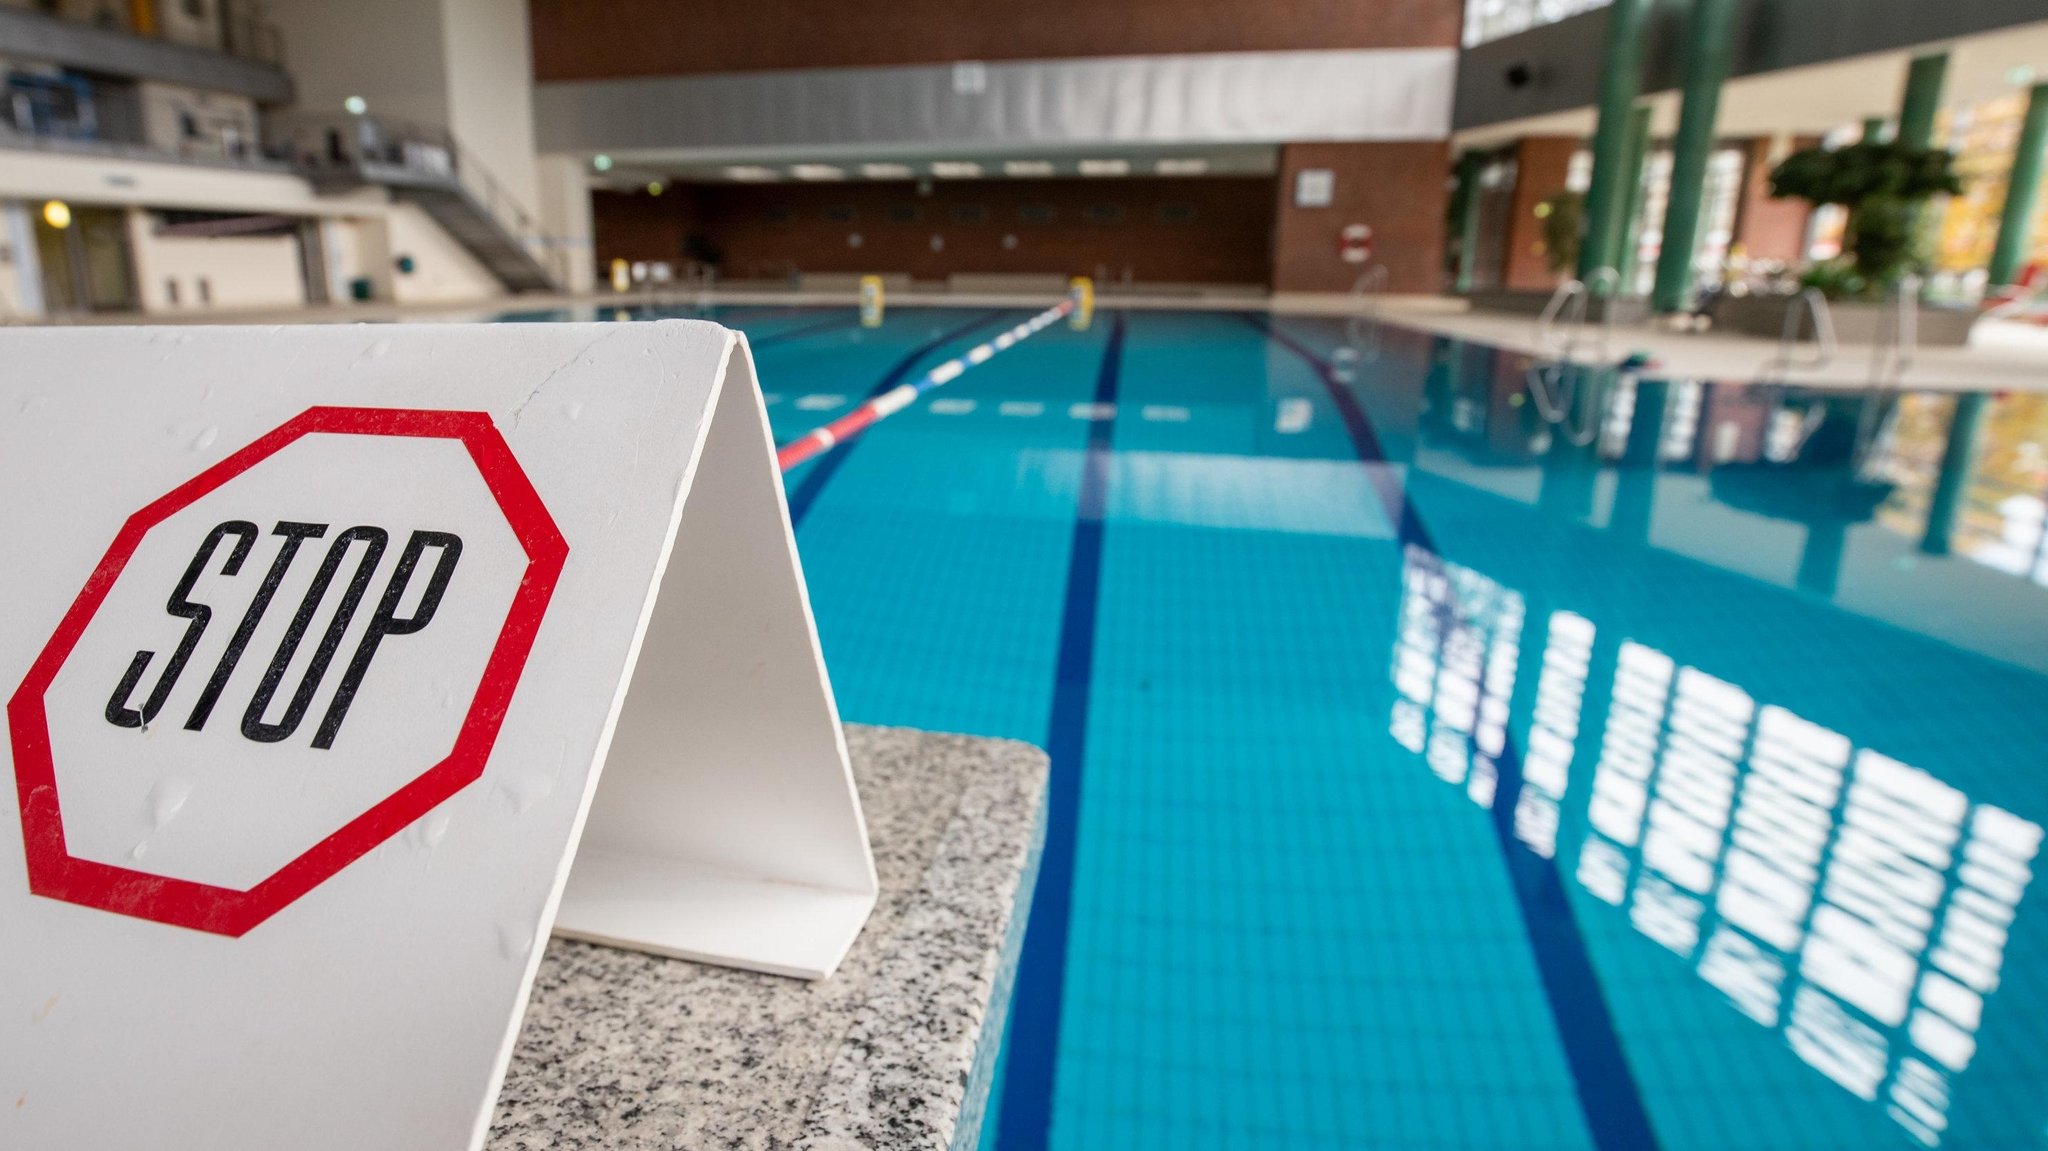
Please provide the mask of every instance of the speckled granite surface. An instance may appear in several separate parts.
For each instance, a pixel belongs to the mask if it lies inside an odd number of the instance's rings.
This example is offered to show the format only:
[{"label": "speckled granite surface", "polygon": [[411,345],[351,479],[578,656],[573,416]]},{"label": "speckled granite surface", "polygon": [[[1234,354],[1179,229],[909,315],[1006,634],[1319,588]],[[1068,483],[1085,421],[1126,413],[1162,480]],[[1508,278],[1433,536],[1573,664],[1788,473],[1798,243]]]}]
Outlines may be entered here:
[{"label": "speckled granite surface", "polygon": [[494,1151],[740,1148],[851,1151],[856,1148],[972,1148],[1036,864],[1046,773],[1044,753],[1015,742],[848,725],[847,734],[881,884],[876,911],[835,976],[814,984],[555,939],[548,947],[496,1112],[488,1147]]}]

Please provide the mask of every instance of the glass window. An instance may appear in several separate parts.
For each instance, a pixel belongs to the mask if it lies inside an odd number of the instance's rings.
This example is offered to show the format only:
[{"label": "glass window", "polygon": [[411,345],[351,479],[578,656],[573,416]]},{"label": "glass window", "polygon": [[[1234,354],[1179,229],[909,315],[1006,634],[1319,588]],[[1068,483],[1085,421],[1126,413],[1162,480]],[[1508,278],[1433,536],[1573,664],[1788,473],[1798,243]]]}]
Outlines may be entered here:
[{"label": "glass window", "polygon": [[1574,15],[1608,4],[1612,0],[1470,0],[1467,4],[1463,43],[1469,47],[1562,20]]}]

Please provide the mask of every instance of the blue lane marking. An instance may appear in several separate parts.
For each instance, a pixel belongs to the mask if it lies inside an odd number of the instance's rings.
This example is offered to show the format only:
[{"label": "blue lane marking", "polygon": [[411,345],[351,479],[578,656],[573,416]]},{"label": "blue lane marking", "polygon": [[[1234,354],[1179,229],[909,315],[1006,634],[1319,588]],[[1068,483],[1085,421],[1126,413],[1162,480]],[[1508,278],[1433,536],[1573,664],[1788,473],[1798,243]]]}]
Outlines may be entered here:
[{"label": "blue lane marking", "polygon": [[[1010,1021],[997,1146],[1003,1151],[1038,1151],[1048,1146],[1068,940],[1104,532],[1104,516],[1111,464],[1113,420],[1094,420],[1090,424],[1069,561],[1047,745],[1051,765],[1044,846],[1017,975]],[[1092,402],[1102,405],[1116,404],[1126,317],[1119,313],[1113,318]]]},{"label": "blue lane marking", "polygon": [[[800,525],[822,491],[859,441],[855,439],[836,445],[817,458],[804,478],[788,496],[788,505],[792,526]],[[1002,309],[984,313],[916,347],[893,365],[867,393],[866,398],[878,396],[898,385],[923,358],[937,348],[989,324],[1003,316]]]},{"label": "blue lane marking", "polygon": [[860,320],[857,314],[833,316],[816,322],[777,332],[767,334],[758,339],[749,339],[750,347],[755,350],[802,339],[825,332],[852,326]]},{"label": "blue lane marking", "polygon": [[[1489,812],[1591,1137],[1600,1151],[1655,1151],[1658,1143],[1570,902],[1556,862],[1531,850],[1514,832],[1513,817],[1523,784],[1519,749],[1509,737],[1496,760],[1497,789]],[[1338,380],[1331,362],[1276,328],[1266,316],[1240,313],[1240,318],[1310,365],[1320,378],[1345,427],[1360,462],[1366,465],[1403,547],[1411,543],[1441,555],[1399,479],[1395,477],[1369,419],[1353,392]]]}]

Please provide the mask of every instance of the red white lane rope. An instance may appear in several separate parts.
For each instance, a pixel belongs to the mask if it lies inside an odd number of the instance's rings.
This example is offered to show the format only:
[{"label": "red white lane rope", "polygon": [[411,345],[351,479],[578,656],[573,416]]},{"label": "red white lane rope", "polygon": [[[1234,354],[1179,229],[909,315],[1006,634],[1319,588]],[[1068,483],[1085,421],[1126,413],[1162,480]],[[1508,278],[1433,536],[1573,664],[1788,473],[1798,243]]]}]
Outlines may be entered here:
[{"label": "red white lane rope", "polygon": [[972,366],[978,365],[1072,313],[1078,304],[1072,295],[1051,308],[952,359],[933,368],[915,382],[907,382],[869,400],[847,414],[778,448],[777,461],[784,472],[840,443],[846,442],[873,424],[908,407],[917,397],[956,379]]}]

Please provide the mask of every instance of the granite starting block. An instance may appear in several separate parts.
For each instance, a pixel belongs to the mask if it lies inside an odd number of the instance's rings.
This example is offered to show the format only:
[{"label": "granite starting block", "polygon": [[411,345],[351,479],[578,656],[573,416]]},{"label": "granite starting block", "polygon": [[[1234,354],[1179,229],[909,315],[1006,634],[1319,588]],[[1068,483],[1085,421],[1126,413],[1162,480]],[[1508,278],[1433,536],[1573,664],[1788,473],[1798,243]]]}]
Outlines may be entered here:
[{"label": "granite starting block", "polygon": [[850,725],[845,729],[881,884],[881,900],[848,957],[832,978],[807,982],[562,940],[552,941],[543,959],[491,1129],[491,1151],[743,1148],[839,1151],[886,1148],[971,1149],[976,1145],[994,1073],[1042,839],[1048,765],[1042,750],[1009,741]]}]

